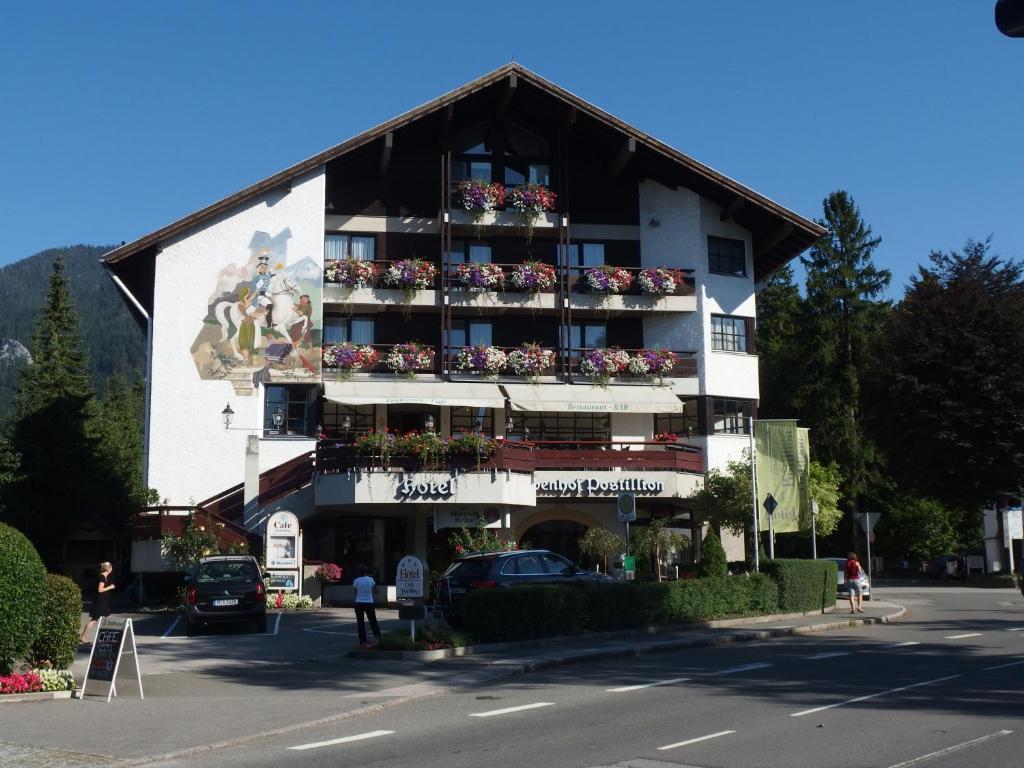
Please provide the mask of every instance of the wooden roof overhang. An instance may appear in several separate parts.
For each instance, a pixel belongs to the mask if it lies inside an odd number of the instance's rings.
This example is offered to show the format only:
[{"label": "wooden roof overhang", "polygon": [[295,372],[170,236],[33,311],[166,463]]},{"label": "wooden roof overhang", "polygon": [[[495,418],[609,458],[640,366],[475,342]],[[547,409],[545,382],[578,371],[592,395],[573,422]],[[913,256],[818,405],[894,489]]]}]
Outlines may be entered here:
[{"label": "wooden roof overhang", "polygon": [[[471,121],[487,117],[495,121],[511,111],[523,126],[549,136],[553,125],[564,134],[572,133],[573,142],[586,142],[608,157],[609,172],[656,180],[670,187],[686,187],[720,205],[722,220],[732,219],[752,233],[756,281],[760,280],[810,246],[826,232],[824,228],[663,143],[550,82],[517,63],[510,63],[476,80],[288,168],[173,223],[104,254],[104,263],[134,291],[151,297],[153,288],[140,285],[152,276],[152,259],[170,239],[247,201],[280,188],[289,188],[295,178],[376,142],[375,153],[384,169],[393,145],[401,147],[401,131],[433,136],[440,150],[451,135]],[[145,255],[147,264],[126,264],[136,255]],[[141,301],[148,308],[152,301]]]}]

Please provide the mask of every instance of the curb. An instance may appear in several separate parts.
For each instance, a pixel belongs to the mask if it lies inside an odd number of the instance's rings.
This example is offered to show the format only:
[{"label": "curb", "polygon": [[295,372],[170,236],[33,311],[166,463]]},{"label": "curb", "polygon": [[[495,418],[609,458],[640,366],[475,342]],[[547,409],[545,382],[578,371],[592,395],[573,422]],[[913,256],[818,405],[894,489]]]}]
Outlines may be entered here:
[{"label": "curb", "polygon": [[73,698],[74,691],[68,690],[59,691],[41,692],[14,694],[6,694],[0,697],[0,703],[25,703],[61,699],[69,699]]},{"label": "curb", "polygon": [[[865,625],[886,624],[903,617],[907,612],[904,606],[891,604],[898,609],[895,613],[879,617],[870,617],[812,625],[731,633],[715,637],[682,639],[667,641],[645,647],[620,647],[533,661],[525,660],[521,663],[494,668],[489,680],[495,680],[535,671],[584,661],[637,656],[686,648],[716,646],[789,635],[807,634],[818,631]],[[387,702],[358,708],[315,720],[172,752],[164,754],[125,759],[114,764],[118,768],[128,768],[173,760],[178,760],[221,749],[242,745],[261,738],[271,738],[350,719],[366,714],[376,713],[414,701],[439,696],[458,689],[461,685],[446,685],[426,693],[395,698]],[[804,617],[809,614],[799,613],[760,617],[758,623]],[[490,650],[505,650],[513,644],[497,644],[490,646]],[[618,633],[606,633],[601,636],[606,639]],[[438,653],[443,651],[428,652],[393,652],[398,653]],[[538,645],[537,641],[527,641],[532,645]],[[724,620],[736,623],[745,620]],[[590,635],[593,640],[598,635]],[[373,651],[361,651],[368,654]]]}]

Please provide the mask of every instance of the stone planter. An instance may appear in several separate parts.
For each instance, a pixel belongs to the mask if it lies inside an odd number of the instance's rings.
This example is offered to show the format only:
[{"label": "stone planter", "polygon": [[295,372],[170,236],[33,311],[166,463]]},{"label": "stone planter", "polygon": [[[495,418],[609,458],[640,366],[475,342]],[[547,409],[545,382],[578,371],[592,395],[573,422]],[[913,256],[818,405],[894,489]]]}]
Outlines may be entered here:
[{"label": "stone planter", "polygon": [[0,696],[0,704],[7,703],[12,703],[33,702],[58,699],[69,699],[78,692],[65,690],[65,691],[38,692],[34,693],[14,694],[7,694]]}]

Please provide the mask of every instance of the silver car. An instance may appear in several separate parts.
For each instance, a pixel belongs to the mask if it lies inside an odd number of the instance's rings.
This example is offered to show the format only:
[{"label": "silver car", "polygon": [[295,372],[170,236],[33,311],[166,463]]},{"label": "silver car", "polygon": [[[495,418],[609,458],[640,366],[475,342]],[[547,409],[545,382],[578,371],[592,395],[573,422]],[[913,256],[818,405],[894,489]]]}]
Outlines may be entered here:
[{"label": "silver car", "polygon": [[[825,560],[829,560],[836,563],[838,568],[837,579],[837,596],[841,598],[849,598],[849,591],[846,586],[845,570],[846,558],[820,558]],[[864,600],[871,600],[870,582],[862,565],[862,574],[859,580],[862,595]]]}]

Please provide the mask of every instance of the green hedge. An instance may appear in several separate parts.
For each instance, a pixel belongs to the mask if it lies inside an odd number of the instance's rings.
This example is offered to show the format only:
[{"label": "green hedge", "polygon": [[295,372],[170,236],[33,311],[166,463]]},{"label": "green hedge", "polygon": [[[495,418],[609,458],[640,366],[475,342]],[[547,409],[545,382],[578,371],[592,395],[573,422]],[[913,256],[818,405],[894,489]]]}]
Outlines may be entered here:
[{"label": "green hedge", "polygon": [[10,674],[16,660],[28,652],[39,633],[42,621],[46,587],[46,571],[34,547],[24,535],[14,528],[0,523],[0,675]]},{"label": "green hedge", "polygon": [[837,589],[837,566],[835,562],[826,560],[784,559],[762,561],[761,570],[773,579],[778,587],[778,600],[779,608],[782,613],[790,613],[820,611],[835,605]]},{"label": "green hedge", "polygon": [[703,577],[711,577],[726,576],[728,572],[728,564],[726,554],[719,538],[710,528],[704,536],[701,551],[701,559],[697,566],[698,574]]},{"label": "green hedge", "polygon": [[463,614],[465,629],[485,642],[523,640],[596,631],[636,628],[672,622],[702,621],[720,618],[776,613],[778,594],[774,581],[759,573],[749,577],[712,577],[660,583],[637,583],[625,582],[579,586],[531,586],[506,589],[488,589],[471,592],[467,597]]},{"label": "green hedge", "polygon": [[56,669],[67,669],[75,659],[81,625],[82,599],[81,591],[76,583],[64,576],[49,573],[46,584],[46,593],[41,631],[33,645],[31,654],[34,665],[39,666],[47,664]]}]

